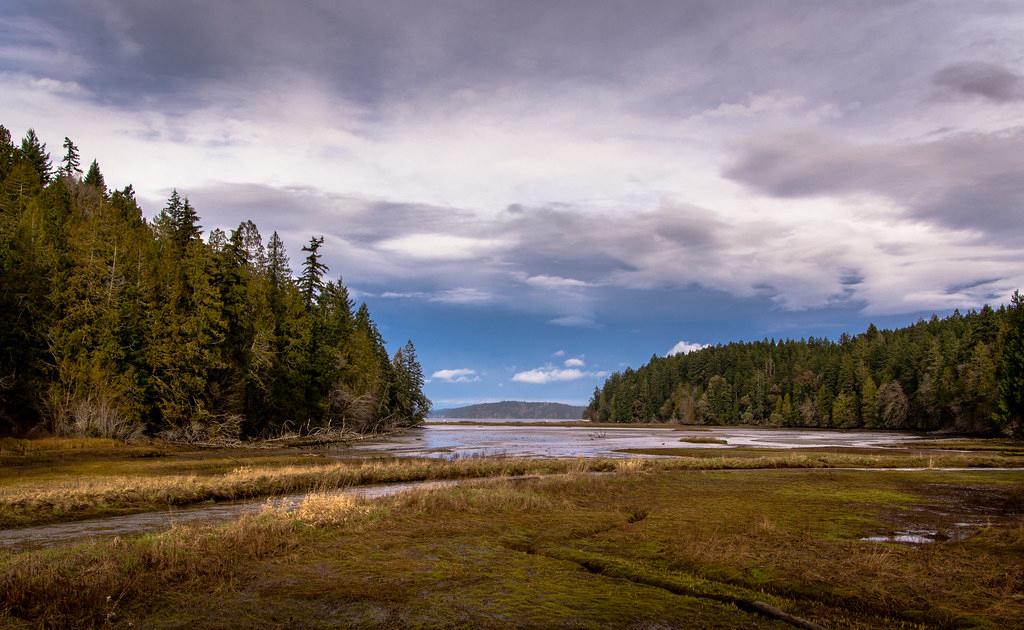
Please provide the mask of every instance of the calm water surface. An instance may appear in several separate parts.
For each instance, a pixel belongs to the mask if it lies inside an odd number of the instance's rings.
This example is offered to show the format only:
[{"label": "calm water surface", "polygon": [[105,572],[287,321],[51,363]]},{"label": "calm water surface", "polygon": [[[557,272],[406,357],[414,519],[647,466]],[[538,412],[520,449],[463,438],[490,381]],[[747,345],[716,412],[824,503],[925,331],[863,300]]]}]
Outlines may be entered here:
[{"label": "calm water surface", "polygon": [[[706,430],[688,430],[679,428],[556,426],[498,424],[493,420],[476,424],[460,424],[452,422],[434,422],[402,434],[341,449],[335,449],[334,454],[435,457],[493,456],[568,457],[638,457],[634,454],[622,453],[620,449],[636,449],[670,447],[725,449],[736,446],[791,449],[815,447],[869,448],[891,443],[909,447],[922,437],[903,433],[885,432],[750,428],[710,427]],[[713,438],[725,440],[728,444],[700,444],[681,442],[685,438]]]}]

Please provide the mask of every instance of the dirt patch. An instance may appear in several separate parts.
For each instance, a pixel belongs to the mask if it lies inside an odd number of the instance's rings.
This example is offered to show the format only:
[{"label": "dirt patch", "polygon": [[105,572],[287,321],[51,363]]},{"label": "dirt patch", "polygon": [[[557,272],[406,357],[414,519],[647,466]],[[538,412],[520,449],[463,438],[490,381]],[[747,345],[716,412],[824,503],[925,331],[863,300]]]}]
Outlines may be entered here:
[{"label": "dirt patch", "polygon": [[984,529],[1017,521],[1024,523],[1024,487],[1015,486],[1001,487],[989,485],[979,486],[937,483],[927,485],[921,497],[928,502],[913,504],[883,511],[878,519],[884,526],[879,530],[863,537],[864,541],[911,544],[922,544],[964,541]]}]

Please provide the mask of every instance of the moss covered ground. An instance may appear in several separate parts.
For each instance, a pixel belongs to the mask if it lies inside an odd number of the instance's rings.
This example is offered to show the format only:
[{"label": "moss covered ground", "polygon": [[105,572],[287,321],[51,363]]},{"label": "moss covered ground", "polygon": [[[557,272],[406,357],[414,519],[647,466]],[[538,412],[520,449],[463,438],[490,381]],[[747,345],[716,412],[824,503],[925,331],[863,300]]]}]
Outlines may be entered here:
[{"label": "moss covered ground", "polygon": [[[414,492],[371,503],[315,495],[295,514],[275,510],[220,526],[186,526],[156,535],[90,542],[67,548],[0,554],[0,608],[6,625],[202,628],[259,627],[562,627],[567,628],[792,627],[763,611],[772,609],[822,627],[1014,627],[1024,615],[1024,473],[999,471],[667,470],[637,468],[606,475],[577,474],[528,480],[480,481],[453,488]],[[863,537],[915,525],[942,527],[982,513],[987,520],[963,539],[918,546],[870,542]]]}]

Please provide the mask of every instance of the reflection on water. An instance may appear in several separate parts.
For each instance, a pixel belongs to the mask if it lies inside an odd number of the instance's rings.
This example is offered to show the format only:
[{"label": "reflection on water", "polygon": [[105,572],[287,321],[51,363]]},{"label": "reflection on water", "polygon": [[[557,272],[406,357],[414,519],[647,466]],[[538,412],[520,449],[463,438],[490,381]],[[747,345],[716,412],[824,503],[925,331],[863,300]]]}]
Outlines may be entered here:
[{"label": "reflection on water", "polygon": [[[726,449],[737,446],[784,449],[813,447],[868,448],[894,443],[909,445],[920,437],[899,433],[883,432],[717,427],[695,430],[673,426],[664,428],[638,427],[598,427],[576,426],[496,425],[492,422],[477,424],[432,423],[405,433],[334,450],[335,455],[372,455],[436,457],[488,456],[575,457],[637,457],[637,455],[619,452],[623,449],[684,448]],[[697,437],[725,440],[727,444],[705,444],[684,442],[680,439]]]}]

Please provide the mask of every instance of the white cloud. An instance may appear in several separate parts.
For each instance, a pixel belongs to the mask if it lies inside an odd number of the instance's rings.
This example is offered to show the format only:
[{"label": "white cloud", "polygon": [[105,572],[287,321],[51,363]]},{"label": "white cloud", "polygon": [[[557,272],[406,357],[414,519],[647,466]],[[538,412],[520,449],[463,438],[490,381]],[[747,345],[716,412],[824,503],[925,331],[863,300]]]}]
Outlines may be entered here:
[{"label": "white cloud", "polygon": [[[111,185],[133,184],[143,200],[219,182],[233,184],[259,182],[288,191],[303,190],[462,209],[464,216],[420,213],[397,222],[385,207],[357,231],[341,206],[331,198],[322,217],[303,207],[294,213],[297,233],[332,225],[349,240],[330,264],[350,278],[395,290],[383,295],[457,304],[510,303],[544,313],[555,326],[593,327],[602,310],[593,285],[646,289],[699,284],[745,298],[767,295],[784,309],[820,308],[845,302],[873,315],[979,305],[1024,284],[1024,271],[1017,248],[980,243],[971,233],[901,218],[907,211],[894,201],[835,194],[779,200],[722,176],[739,140],[794,128],[818,128],[868,147],[949,127],[987,132],[1019,125],[1023,104],[925,102],[929,71],[949,62],[971,40],[1016,43],[1015,18],[994,22],[981,11],[931,11],[925,26],[914,12],[913,32],[955,19],[955,36],[918,47],[877,47],[853,60],[801,55],[814,65],[794,74],[787,61],[784,76],[799,78],[781,91],[748,92],[748,71],[772,78],[777,38],[797,29],[785,16],[766,16],[730,62],[710,63],[699,52],[717,49],[703,38],[730,32],[724,28],[634,48],[617,58],[630,70],[617,81],[589,80],[587,72],[550,82],[546,72],[531,80],[486,72],[487,82],[449,91],[445,82],[409,87],[398,77],[439,75],[419,71],[432,55],[386,54],[388,60],[413,60],[411,67],[381,63],[382,85],[403,85],[402,91],[360,100],[357,87],[284,66],[279,74],[232,72],[238,81],[194,79],[185,105],[142,94],[129,105],[92,96],[89,78],[104,59],[85,59],[69,35],[43,20],[3,18],[11,41],[0,46],[0,57],[20,72],[0,74],[0,108],[15,135],[33,125],[56,154],[65,133],[75,139],[85,155],[98,157]],[[863,33],[898,28],[893,15],[858,25],[818,31],[801,42],[824,52],[845,49],[833,41],[857,41]],[[677,207],[652,212],[665,199],[680,199],[721,224],[718,238],[697,242],[686,229],[696,222]],[[127,18],[105,11],[104,18],[124,56],[141,51]],[[849,93],[842,77],[877,68],[912,68],[914,72],[889,72]],[[416,30],[394,40],[433,51],[445,41],[437,32]],[[912,169],[879,169],[900,182],[917,172],[930,190],[935,170],[911,159]],[[535,220],[496,219],[511,203],[542,210]],[[965,171],[963,154],[953,150],[939,155],[951,178]],[[724,103],[690,99],[706,84],[716,93],[748,94]],[[814,166],[827,165],[801,140],[793,151]],[[790,182],[791,160],[771,159],[780,183]],[[526,40],[506,51],[516,59],[539,43]],[[289,214],[283,211],[260,226],[266,233]],[[987,278],[1000,278],[990,286],[951,291]],[[856,270],[860,283],[843,284],[846,269]],[[983,161],[1003,175],[1003,158]],[[603,264],[599,276],[590,274],[592,260]],[[540,248],[545,233],[555,235],[549,248]],[[580,94],[587,94],[588,108],[579,110]],[[918,92],[906,77],[920,75]]]},{"label": "white cloud", "polygon": [[431,296],[430,300],[436,302],[452,304],[480,304],[489,302],[493,300],[493,296],[489,292],[474,288],[461,287],[440,292]]},{"label": "white cloud", "polygon": [[[481,304],[493,301],[494,296],[488,292],[476,288],[461,287],[437,292],[411,291],[385,291],[374,296],[385,299],[417,299],[449,304]],[[372,293],[362,292],[363,296],[374,297]]]},{"label": "white cloud", "polygon": [[[431,297],[429,293],[416,291],[406,292],[385,291],[376,296],[376,297],[388,299],[428,299]],[[364,294],[370,297],[374,296],[369,293]],[[352,291],[350,287],[350,294]]]},{"label": "white cloud", "polygon": [[459,383],[478,382],[480,378],[476,370],[467,368],[458,368],[454,369],[444,369],[436,371],[432,374],[432,379],[435,379],[451,383]]},{"label": "white cloud", "polygon": [[708,344],[695,343],[682,340],[674,345],[667,353],[666,356],[670,356],[681,353],[685,354],[708,347]]},{"label": "white cloud", "polygon": [[562,357],[566,354],[564,350],[558,350],[551,355],[554,357]]},{"label": "white cloud", "polygon": [[585,361],[580,358],[569,358],[564,361],[564,365],[569,368],[577,368],[585,366]]},{"label": "white cloud", "polygon": [[529,370],[517,373],[513,376],[513,381],[532,384],[545,384],[553,382],[562,382],[579,380],[585,378],[602,378],[607,376],[607,372],[602,371],[596,372],[591,372],[573,368],[568,368],[564,369],[550,366]]},{"label": "white cloud", "polygon": [[596,286],[592,283],[572,278],[550,275],[541,275],[528,276],[523,282],[532,286],[549,289],[570,289]]},{"label": "white cloud", "polygon": [[500,239],[474,238],[448,234],[432,233],[418,233],[382,240],[376,244],[377,248],[396,254],[419,260],[442,261],[463,261],[486,256],[509,246],[510,242]]},{"label": "white cloud", "polygon": [[593,328],[597,326],[595,321],[592,318],[580,315],[569,315],[550,319],[548,323],[560,326],[571,327]]}]

